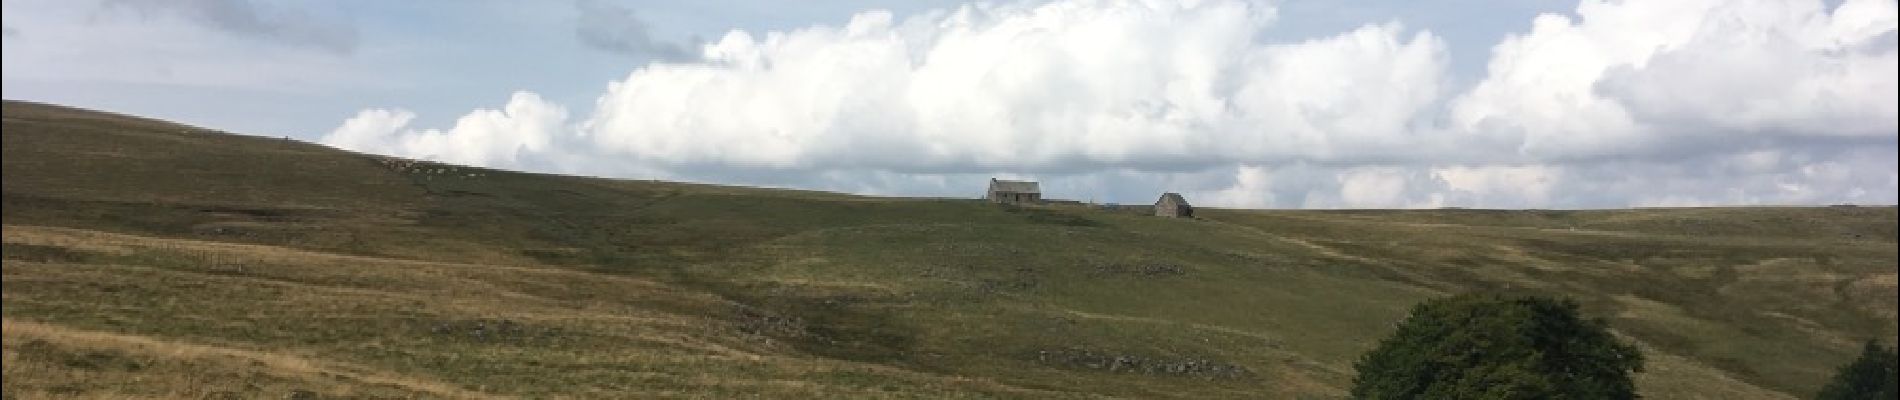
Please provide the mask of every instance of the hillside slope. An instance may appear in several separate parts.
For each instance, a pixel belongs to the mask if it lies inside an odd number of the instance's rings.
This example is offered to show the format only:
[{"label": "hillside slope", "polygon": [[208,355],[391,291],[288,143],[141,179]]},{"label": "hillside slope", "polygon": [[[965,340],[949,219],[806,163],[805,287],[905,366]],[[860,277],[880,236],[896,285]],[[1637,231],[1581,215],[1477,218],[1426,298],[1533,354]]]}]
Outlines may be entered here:
[{"label": "hillside slope", "polygon": [[1524,290],[1572,296],[1642,347],[1651,361],[1638,386],[1653,398],[1790,398],[1811,393],[1867,339],[1896,337],[1896,209],[1889,207],[1650,209],[1605,211],[1308,211],[1198,210],[1199,220],[1166,219],[1076,207],[1006,208],[976,201],[862,197],[827,193],[531,174],[375,157],[290,140],[232,135],[164,122],[32,103],[6,102],[3,111],[4,298],[4,392],[7,398],[277,396],[306,392],[324,396],[487,397],[916,397],[1337,398],[1351,381],[1351,363],[1421,299],[1470,290]]}]

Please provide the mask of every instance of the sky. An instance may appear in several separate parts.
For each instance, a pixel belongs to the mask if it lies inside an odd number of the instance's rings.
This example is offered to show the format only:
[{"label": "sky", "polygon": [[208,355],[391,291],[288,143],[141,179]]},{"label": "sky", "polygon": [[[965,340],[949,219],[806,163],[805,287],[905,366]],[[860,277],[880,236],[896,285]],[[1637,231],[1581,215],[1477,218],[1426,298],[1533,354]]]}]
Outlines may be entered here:
[{"label": "sky", "polygon": [[978,197],[990,177],[1039,180],[1047,198],[1146,204],[1163,192],[1180,192],[1195,205],[1254,208],[1594,208],[1745,205],[1895,204],[1900,190],[1900,12],[1895,0],[1358,1],[1142,0],[931,1],[363,0],[0,0],[4,97],[143,115],[247,134],[290,137],[350,150],[497,168],[594,176],[798,188],[893,196]]}]

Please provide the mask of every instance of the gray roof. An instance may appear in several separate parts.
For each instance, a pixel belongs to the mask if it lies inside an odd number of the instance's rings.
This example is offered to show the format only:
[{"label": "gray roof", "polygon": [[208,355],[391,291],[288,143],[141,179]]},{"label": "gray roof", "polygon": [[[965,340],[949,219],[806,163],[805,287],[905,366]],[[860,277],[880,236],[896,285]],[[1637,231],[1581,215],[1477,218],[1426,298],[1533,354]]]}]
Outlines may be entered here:
[{"label": "gray roof", "polygon": [[994,192],[1023,193],[1040,193],[1039,185],[1037,182],[1025,181],[1014,181],[991,179],[989,191]]},{"label": "gray roof", "polygon": [[1182,196],[1177,193],[1171,192],[1163,194],[1157,202],[1158,203],[1169,201],[1179,205],[1190,205]]}]

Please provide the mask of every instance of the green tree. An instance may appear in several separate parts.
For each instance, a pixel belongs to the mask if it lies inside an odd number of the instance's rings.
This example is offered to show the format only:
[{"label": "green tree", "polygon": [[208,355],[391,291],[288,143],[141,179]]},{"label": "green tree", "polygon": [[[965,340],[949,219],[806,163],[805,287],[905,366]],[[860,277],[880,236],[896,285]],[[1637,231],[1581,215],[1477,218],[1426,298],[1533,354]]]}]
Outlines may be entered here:
[{"label": "green tree", "polygon": [[1894,348],[1884,347],[1873,341],[1867,341],[1862,354],[1853,362],[1841,368],[1837,374],[1815,397],[1821,400],[1851,400],[1870,399],[1889,400],[1900,398],[1900,389],[1895,388],[1900,382],[1896,364],[1900,359]]},{"label": "green tree", "polygon": [[1577,302],[1536,296],[1462,295],[1424,302],[1415,307],[1393,335],[1356,361],[1352,396],[1361,399],[1631,399],[1637,397],[1629,373],[1641,370],[1642,356],[1637,349],[1614,338],[1603,320],[1580,318]]}]

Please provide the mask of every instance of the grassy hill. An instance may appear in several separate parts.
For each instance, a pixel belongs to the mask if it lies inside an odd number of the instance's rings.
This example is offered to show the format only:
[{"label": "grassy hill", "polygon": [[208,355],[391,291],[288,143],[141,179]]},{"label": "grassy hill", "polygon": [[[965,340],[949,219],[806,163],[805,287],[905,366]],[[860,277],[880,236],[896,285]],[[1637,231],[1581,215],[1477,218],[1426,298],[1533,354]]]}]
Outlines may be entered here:
[{"label": "grassy hill", "polygon": [[864,197],[827,193],[543,175],[383,158],[282,139],[233,135],[165,122],[24,102],[5,102],[3,135],[4,373],[0,380],[6,398],[233,397],[731,397],[1020,398],[1340,398],[1352,377],[1351,364],[1421,299],[1474,290],[1534,291],[1573,297],[1643,349],[1650,361],[1637,383],[1652,398],[1788,398],[1810,395],[1870,337],[1892,342],[1896,334],[1896,209],[1889,207],[1645,209],[1600,211],[1492,210],[1340,211],[1198,210],[1194,221],[1072,207],[1007,208],[976,201]]}]

